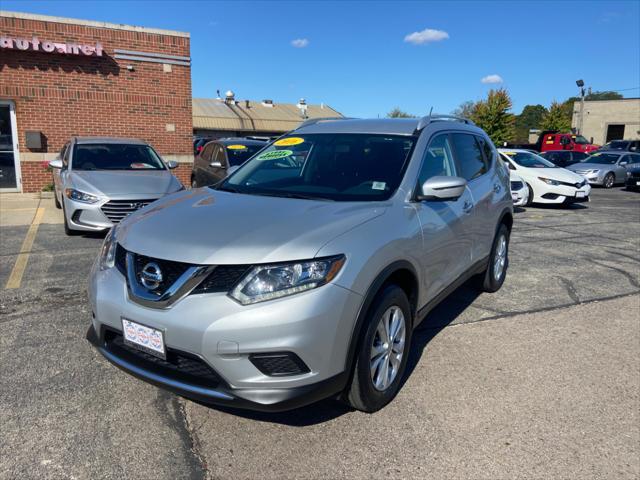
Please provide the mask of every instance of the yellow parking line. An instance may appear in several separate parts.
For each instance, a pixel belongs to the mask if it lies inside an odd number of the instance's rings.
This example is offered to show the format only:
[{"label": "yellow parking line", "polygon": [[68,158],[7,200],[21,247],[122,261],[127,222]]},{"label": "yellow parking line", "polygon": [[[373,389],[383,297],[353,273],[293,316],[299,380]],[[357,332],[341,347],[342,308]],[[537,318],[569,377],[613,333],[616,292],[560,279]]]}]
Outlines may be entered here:
[{"label": "yellow parking line", "polygon": [[27,265],[31,251],[39,225],[44,214],[45,208],[38,208],[24,240],[22,244],[21,249],[9,278],[5,286],[6,289],[16,289],[20,287],[23,275]]}]

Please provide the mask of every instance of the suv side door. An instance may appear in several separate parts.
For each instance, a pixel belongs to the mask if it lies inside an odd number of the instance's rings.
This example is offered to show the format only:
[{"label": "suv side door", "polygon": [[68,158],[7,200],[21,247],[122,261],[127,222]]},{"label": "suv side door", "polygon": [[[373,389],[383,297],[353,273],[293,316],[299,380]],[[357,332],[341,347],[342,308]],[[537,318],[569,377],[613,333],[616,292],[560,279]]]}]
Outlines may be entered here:
[{"label": "suv side door", "polygon": [[[423,242],[423,251],[421,257],[421,269],[426,280],[425,291],[426,298],[432,298],[457,279],[471,265],[471,238],[469,234],[470,215],[473,205],[470,192],[467,187],[462,196],[454,200],[425,200],[413,203],[421,226]],[[460,176],[453,153],[449,132],[438,132],[431,139],[424,153],[416,187],[420,188],[425,181],[435,176]]]},{"label": "suv side door", "polygon": [[495,151],[482,137],[466,132],[453,132],[452,139],[455,156],[461,177],[467,180],[473,204],[470,214],[470,220],[468,227],[472,249],[472,261],[476,262],[489,255],[495,232],[493,228],[487,228],[487,225],[495,225],[494,219],[496,207],[494,206],[505,193],[505,189],[501,181],[496,175],[496,169],[492,168],[495,161]]},{"label": "suv side door", "polygon": [[210,185],[218,182],[226,177],[227,167],[227,162],[224,145],[219,144],[215,144],[211,156],[209,163],[206,167],[207,177],[207,184]]},{"label": "suv side door", "polygon": [[196,186],[200,187],[207,184],[207,174],[206,169],[210,161],[211,155],[213,150],[214,144],[213,142],[208,142],[210,143],[205,144],[199,155],[195,158],[194,162],[193,175],[195,182]]}]

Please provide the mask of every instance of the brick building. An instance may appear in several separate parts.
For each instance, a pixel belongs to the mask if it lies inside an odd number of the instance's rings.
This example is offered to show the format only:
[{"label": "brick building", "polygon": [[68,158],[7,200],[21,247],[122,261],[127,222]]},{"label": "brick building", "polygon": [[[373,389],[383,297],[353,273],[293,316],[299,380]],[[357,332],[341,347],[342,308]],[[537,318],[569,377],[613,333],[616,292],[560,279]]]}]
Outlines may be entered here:
[{"label": "brick building", "polygon": [[55,157],[69,137],[76,135],[116,136],[138,138],[148,141],[166,160],[176,160],[181,164],[175,172],[183,182],[188,182],[193,158],[193,139],[190,49],[189,33],[46,16],[0,11],[0,191],[39,191],[51,182],[51,175],[45,168],[45,163]]}]

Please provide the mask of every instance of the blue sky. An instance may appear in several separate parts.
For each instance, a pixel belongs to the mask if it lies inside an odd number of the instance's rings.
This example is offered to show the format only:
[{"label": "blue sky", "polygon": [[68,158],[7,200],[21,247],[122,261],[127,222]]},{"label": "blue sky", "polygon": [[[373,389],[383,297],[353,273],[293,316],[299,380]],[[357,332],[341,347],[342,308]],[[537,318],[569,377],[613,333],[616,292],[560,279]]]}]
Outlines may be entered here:
[{"label": "blue sky", "polygon": [[[623,90],[625,97],[640,97],[640,1],[564,2],[526,1],[498,2],[317,2],[99,1],[26,1],[0,0],[2,9],[187,31],[191,33],[193,96],[214,98],[216,90],[233,89],[239,99],[272,99],[277,102],[295,102],[303,96],[310,103],[325,103],[350,116],[369,117],[382,116],[395,106],[415,114],[425,114],[432,106],[435,112],[448,113],[463,101],[481,99],[491,87],[505,86],[512,97],[516,114],[526,105],[562,100],[577,93],[575,80],[582,77],[593,90]],[[493,75],[500,76],[502,83],[483,83],[491,80]]]}]

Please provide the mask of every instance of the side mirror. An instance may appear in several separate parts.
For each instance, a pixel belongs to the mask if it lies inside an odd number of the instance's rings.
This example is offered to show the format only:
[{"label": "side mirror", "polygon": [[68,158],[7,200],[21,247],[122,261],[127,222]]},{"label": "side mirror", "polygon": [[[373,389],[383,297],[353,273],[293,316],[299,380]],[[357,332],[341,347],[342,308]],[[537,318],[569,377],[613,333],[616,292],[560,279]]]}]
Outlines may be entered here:
[{"label": "side mirror", "polygon": [[620,167],[621,166],[624,166],[628,164],[629,162],[625,160],[623,160],[619,162]]},{"label": "side mirror", "polygon": [[219,161],[212,161],[209,165],[210,167],[217,168],[223,168],[223,166],[221,162]]},{"label": "side mirror", "polygon": [[174,169],[178,167],[178,162],[171,160],[172,161],[168,161],[166,164],[169,169]]},{"label": "side mirror", "polygon": [[62,169],[63,167],[63,163],[61,159],[57,158],[55,159],[50,161],[49,164],[50,167],[56,169]]},{"label": "side mirror", "polygon": [[458,198],[464,193],[467,183],[465,179],[459,177],[441,176],[435,176],[425,181],[421,187],[416,197],[418,201],[429,200],[454,200]]}]

